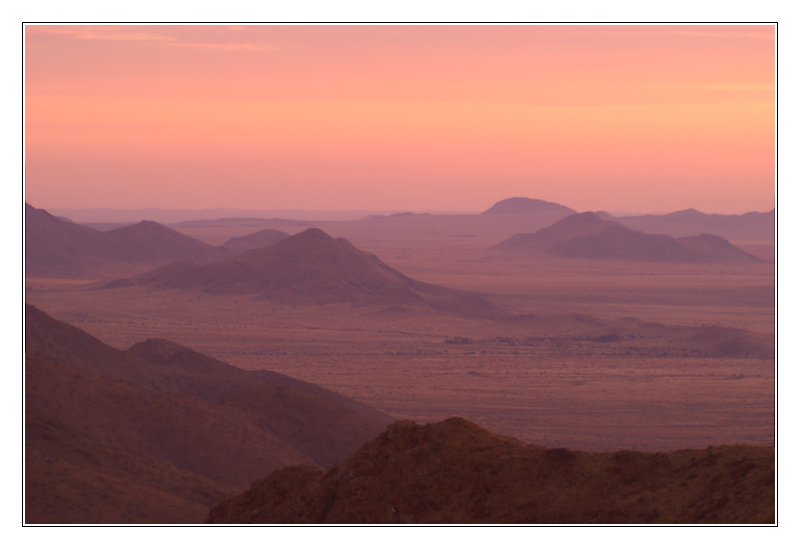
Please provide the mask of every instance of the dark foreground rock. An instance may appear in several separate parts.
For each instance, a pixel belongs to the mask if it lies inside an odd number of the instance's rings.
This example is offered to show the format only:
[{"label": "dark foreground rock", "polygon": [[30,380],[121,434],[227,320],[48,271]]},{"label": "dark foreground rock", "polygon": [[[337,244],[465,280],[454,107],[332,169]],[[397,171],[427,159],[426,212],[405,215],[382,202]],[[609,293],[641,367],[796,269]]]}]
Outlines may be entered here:
[{"label": "dark foreground rock", "polygon": [[774,523],[774,447],[730,446],[662,453],[619,452],[594,453],[529,446],[516,440],[495,435],[463,419],[454,418],[438,424],[420,425],[406,421],[396,423],[345,461],[325,473],[310,466],[288,467],[254,483],[250,490],[213,508],[206,522],[213,523],[587,523]]}]

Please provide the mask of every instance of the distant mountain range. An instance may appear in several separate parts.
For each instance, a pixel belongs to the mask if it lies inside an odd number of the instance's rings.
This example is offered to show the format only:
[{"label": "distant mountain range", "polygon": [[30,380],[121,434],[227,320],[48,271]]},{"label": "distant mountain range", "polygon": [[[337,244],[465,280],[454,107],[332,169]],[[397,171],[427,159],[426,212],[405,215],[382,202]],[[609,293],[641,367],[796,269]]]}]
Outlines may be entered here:
[{"label": "distant mountain range", "polygon": [[647,232],[668,234],[676,237],[689,236],[705,233],[710,233],[734,240],[773,240],[775,236],[775,210],[764,212],[751,212],[739,215],[706,214],[693,209],[688,209],[663,215],[622,216],[616,217],[606,214],[600,214],[606,219],[613,219],[630,228]]},{"label": "distant mountain range", "polygon": [[168,224],[206,220],[212,220],[229,218],[290,219],[296,220],[317,221],[356,220],[372,215],[391,215],[394,211],[354,210],[314,210],[292,209],[256,209],[222,208],[187,209],[148,207],[150,208],[56,208],[50,210],[53,214],[66,217],[81,223],[122,223],[131,224],[143,219],[151,219],[163,224]]},{"label": "distant mountain range", "polygon": [[[358,220],[317,222],[313,225],[329,233],[347,237],[354,242],[361,242],[363,238],[387,240],[474,237],[503,239],[517,233],[532,233],[576,212],[572,209],[562,205],[535,199],[517,197],[500,201],[481,214],[455,213],[449,214],[404,212],[392,215],[374,216]],[[656,234],[666,234],[677,237],[713,234],[734,241],[771,241],[775,239],[775,211],[730,215],[706,214],[692,209],[664,215],[614,216],[605,212],[597,212],[603,219],[617,221],[630,228]],[[176,224],[172,228],[201,235],[204,228],[242,228],[251,227],[289,229],[312,225],[303,221],[246,218],[199,221]]]},{"label": "distant mountain range", "polygon": [[395,423],[344,461],[326,472],[308,466],[288,467],[253,483],[249,490],[212,508],[208,518],[209,523],[249,523],[376,524],[380,523],[463,524],[613,524],[676,523],[680,524],[775,523],[774,447],[761,446],[728,446],[647,454],[633,451],[594,453],[529,446],[514,439],[499,436],[457,417],[441,423],[421,425],[406,421]]},{"label": "distant mountain range", "polygon": [[[213,246],[152,221],[146,221],[102,231],[78,224],[25,204],[25,267],[27,276],[74,276],[101,271],[110,266],[138,266],[146,269],[179,261],[206,263],[230,260],[242,252],[272,245],[289,236],[287,232],[264,227],[270,220],[251,218],[186,222],[175,226],[182,230],[202,232],[203,227],[238,227],[255,229],[252,234],[231,239],[221,246]],[[446,238],[461,237],[508,238],[513,235],[533,233],[575,213],[570,208],[550,202],[519,197],[500,201],[481,215],[419,215],[407,214],[355,221],[332,221],[319,224],[345,234],[369,235],[373,238]],[[615,217],[602,212],[596,215],[604,221],[613,221],[629,229],[679,238],[695,237],[694,241],[662,243],[649,252],[655,256],[660,245],[670,262],[681,255],[676,246],[685,248],[692,261],[718,261],[722,248],[727,248],[725,262],[742,260],[729,245],[708,235],[729,239],[756,241],[769,241],[775,238],[775,211],[763,213],[753,212],[742,215],[708,215],[692,209],[665,215]],[[560,249],[557,253],[568,256],[615,255],[608,246],[615,230],[619,238],[637,238],[618,229],[610,229],[601,243],[595,235],[588,235],[572,249]],[[279,226],[294,229],[309,223],[283,221]],[[641,246],[648,247],[647,237],[639,237]],[[593,252],[587,248],[596,246]]]},{"label": "distant mountain range", "polygon": [[665,234],[650,234],[631,229],[617,221],[605,220],[592,211],[568,216],[550,226],[531,234],[516,234],[492,248],[499,250],[519,252],[542,251],[561,257],[618,259],[673,263],[755,263],[764,261],[741,250],[722,237],[706,234],[696,236],[675,238]]},{"label": "distant mountain range", "polygon": [[244,371],[166,340],[148,340],[123,351],[109,347],[83,331],[52,318],[34,306],[26,305],[25,347],[26,523],[58,523],[199,522],[211,504],[246,487],[251,480],[283,466],[302,463],[328,467],[344,458],[390,421],[388,416],[331,391],[271,371]]}]

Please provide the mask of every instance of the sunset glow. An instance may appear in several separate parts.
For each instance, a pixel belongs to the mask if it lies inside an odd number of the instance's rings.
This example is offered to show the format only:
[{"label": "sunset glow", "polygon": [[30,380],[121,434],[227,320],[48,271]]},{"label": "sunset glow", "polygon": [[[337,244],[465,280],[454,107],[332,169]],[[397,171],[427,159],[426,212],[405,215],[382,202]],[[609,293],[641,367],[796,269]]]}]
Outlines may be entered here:
[{"label": "sunset glow", "polygon": [[773,26],[586,26],[27,26],[25,33],[26,201],[39,208],[187,208],[437,210],[482,211],[504,197],[523,196],[558,202],[578,210],[665,212],[692,207],[710,213],[741,213],[774,208],[775,148],[775,35]]}]

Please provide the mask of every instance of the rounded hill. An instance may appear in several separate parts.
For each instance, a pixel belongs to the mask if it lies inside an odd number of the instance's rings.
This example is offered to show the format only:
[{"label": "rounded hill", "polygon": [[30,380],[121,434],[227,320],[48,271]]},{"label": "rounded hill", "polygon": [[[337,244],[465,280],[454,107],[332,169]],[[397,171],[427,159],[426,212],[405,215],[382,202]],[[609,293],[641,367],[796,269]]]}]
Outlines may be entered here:
[{"label": "rounded hill", "polygon": [[522,197],[515,197],[499,201],[490,208],[482,213],[483,215],[512,214],[520,214],[540,212],[562,212],[565,214],[576,213],[571,208],[555,203],[541,200]]}]

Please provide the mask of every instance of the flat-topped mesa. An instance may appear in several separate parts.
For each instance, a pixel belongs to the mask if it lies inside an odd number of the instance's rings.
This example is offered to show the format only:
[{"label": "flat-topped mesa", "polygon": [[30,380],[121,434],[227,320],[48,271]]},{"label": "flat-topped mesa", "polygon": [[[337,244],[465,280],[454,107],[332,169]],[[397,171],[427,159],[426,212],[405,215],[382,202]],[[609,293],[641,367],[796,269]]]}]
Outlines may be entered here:
[{"label": "flat-topped mesa", "polygon": [[538,212],[555,212],[574,213],[574,210],[565,206],[555,203],[541,200],[522,197],[515,197],[499,201],[487,210],[482,213],[482,215],[513,214],[518,214]]}]

